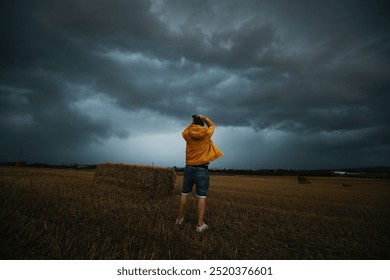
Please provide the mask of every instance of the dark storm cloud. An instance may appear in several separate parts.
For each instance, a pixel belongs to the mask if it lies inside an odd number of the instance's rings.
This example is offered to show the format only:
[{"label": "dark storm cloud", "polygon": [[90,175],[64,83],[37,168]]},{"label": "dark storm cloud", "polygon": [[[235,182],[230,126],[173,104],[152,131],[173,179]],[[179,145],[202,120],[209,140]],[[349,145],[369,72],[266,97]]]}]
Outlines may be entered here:
[{"label": "dark storm cloud", "polygon": [[[210,116],[220,126],[233,129],[224,131],[225,139],[221,139],[221,145],[230,150],[238,146],[238,155],[230,160],[227,152],[226,165],[238,163],[242,166],[284,165],[283,154],[293,151],[301,154],[301,162],[294,164],[293,158],[288,166],[311,166],[310,154],[326,161],[326,166],[358,164],[388,164],[390,132],[388,124],[390,40],[386,1],[161,1],[27,1],[22,5],[15,2],[1,3],[0,89],[1,161],[14,160],[19,150],[29,150],[30,160],[60,161],[69,150],[78,151],[99,143],[103,144],[115,139],[132,139],[144,134],[180,131],[193,113],[199,112]],[[247,144],[262,141],[266,146],[256,147],[256,153],[264,158],[263,162],[245,158]],[[273,144],[279,148],[279,155],[264,153],[263,149],[271,150]],[[158,122],[163,118],[176,127],[165,128]],[[80,159],[96,159],[86,152]],[[241,138],[231,136],[238,132],[245,131]],[[324,166],[319,159],[315,166]]]}]

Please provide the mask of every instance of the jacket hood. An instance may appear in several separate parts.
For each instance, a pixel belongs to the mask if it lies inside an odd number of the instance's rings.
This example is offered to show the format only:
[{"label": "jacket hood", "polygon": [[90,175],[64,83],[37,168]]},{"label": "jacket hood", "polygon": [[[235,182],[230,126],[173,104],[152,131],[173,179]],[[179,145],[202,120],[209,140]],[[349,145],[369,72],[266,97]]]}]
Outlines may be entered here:
[{"label": "jacket hood", "polygon": [[207,128],[197,125],[191,125],[189,130],[188,135],[194,140],[200,140],[204,138],[207,134]]}]

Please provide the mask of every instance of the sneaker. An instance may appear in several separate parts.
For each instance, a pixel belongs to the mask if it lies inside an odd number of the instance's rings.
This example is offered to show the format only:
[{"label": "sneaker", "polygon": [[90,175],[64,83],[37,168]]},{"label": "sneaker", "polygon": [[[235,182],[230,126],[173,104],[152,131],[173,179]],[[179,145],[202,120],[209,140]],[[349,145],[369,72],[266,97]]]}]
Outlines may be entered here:
[{"label": "sneaker", "polygon": [[198,226],[196,227],[196,231],[200,233],[201,232],[202,232],[210,227],[206,224],[204,222],[202,226]]},{"label": "sneaker", "polygon": [[184,219],[184,217],[180,219],[179,220],[177,217],[176,222],[177,225],[181,225]]}]

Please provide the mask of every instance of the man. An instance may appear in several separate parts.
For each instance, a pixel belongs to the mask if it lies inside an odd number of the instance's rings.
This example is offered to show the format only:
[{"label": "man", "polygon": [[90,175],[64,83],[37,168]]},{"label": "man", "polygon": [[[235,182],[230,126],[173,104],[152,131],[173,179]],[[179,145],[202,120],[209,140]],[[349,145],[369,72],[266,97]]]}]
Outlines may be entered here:
[{"label": "man", "polygon": [[[208,228],[208,225],[204,223],[204,218],[206,203],[206,197],[209,187],[209,180],[208,164],[213,161],[223,156],[223,154],[211,140],[215,127],[212,121],[202,115],[193,115],[192,123],[183,131],[182,135],[186,142],[186,164],[184,173],[182,194],[181,192],[179,205],[178,216],[176,220],[176,224],[182,224],[188,196],[192,191],[193,185],[196,185],[196,194],[198,198],[198,220],[196,230],[198,232],[202,232]],[[204,121],[207,125],[207,128],[204,127]]]}]

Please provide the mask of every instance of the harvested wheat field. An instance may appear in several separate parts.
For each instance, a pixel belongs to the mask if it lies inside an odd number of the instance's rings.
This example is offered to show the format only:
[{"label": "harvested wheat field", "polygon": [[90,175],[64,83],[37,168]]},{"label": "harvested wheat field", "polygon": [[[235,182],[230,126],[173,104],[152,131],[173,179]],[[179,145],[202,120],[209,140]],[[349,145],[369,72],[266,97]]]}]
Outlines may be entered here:
[{"label": "harvested wheat field", "polygon": [[297,177],[257,176],[232,176],[212,175],[205,220],[210,226],[209,230],[201,234],[195,232],[196,213],[196,197],[191,197],[186,211],[184,225],[176,226],[175,222],[182,177],[178,173],[172,194],[145,199],[140,192],[114,184],[94,184],[95,170],[73,170],[0,167],[0,174],[0,255],[2,259],[242,259],[390,259],[390,180],[375,180],[333,177],[309,177],[310,184],[301,184]]}]

